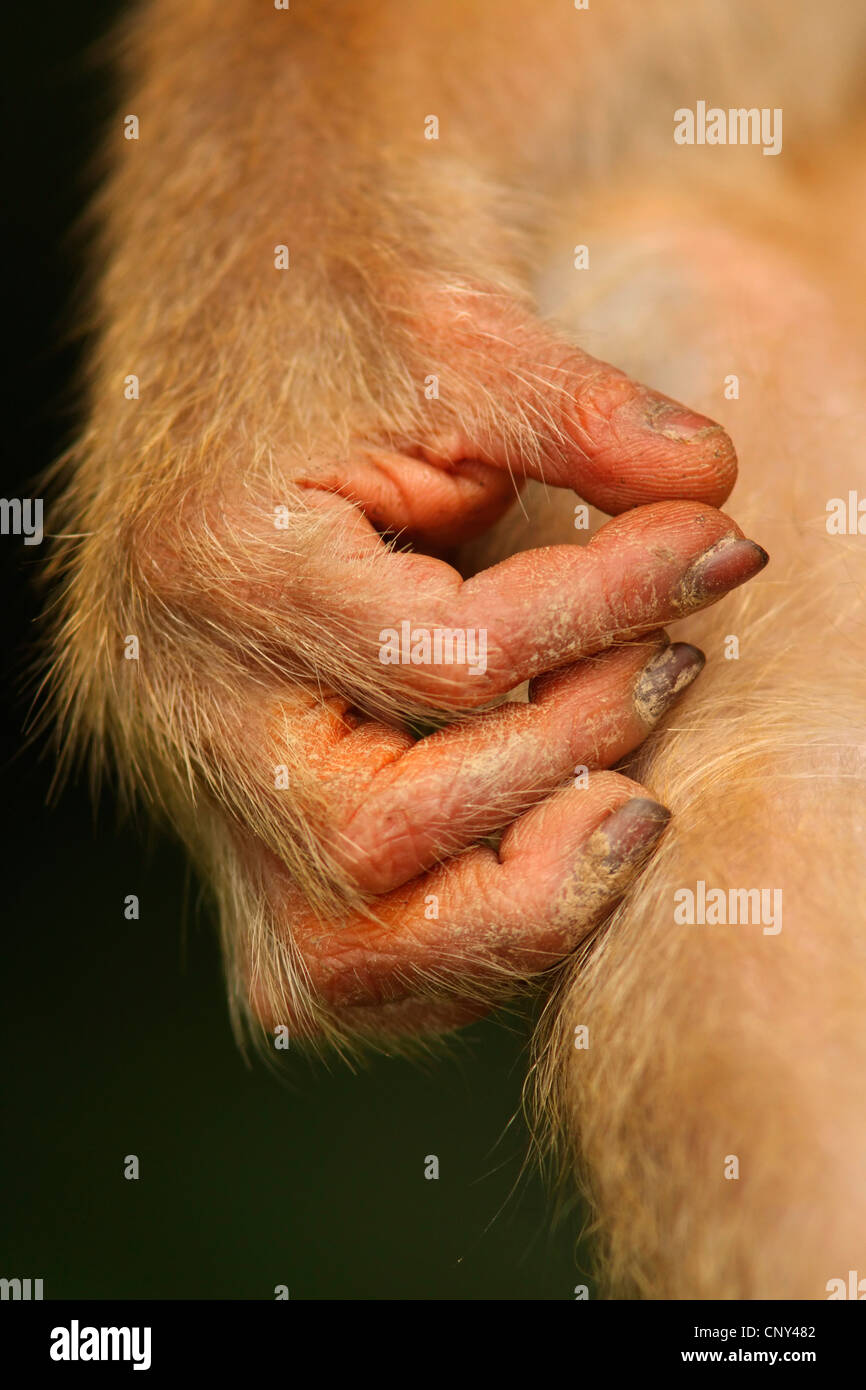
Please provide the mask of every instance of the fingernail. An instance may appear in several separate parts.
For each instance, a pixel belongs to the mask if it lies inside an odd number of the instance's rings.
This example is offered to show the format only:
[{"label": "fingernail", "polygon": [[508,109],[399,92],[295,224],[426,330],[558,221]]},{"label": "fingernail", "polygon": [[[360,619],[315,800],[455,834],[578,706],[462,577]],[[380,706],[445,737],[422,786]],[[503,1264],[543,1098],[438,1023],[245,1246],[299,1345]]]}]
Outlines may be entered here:
[{"label": "fingernail", "polygon": [[768,553],[751,540],[727,536],[694,561],[682,579],[675,601],[678,607],[693,608],[745,582],[763,569],[769,561]]},{"label": "fingernail", "polygon": [[676,403],[654,397],[648,402],[644,414],[645,423],[654,432],[674,441],[688,441],[700,435],[705,435],[713,431],[719,431],[723,428],[706,417],[698,414]]},{"label": "fingernail", "polygon": [[606,868],[613,871],[628,863],[640,860],[659,840],[671,818],[671,812],[665,807],[649,798],[635,797],[613,812],[598,828],[608,841],[609,848],[604,861]]},{"label": "fingernail", "polygon": [[696,678],[704,667],[706,658],[701,650],[688,643],[674,643],[655,655],[641,671],[633,691],[633,702],[639,717],[647,724],[654,724]]}]

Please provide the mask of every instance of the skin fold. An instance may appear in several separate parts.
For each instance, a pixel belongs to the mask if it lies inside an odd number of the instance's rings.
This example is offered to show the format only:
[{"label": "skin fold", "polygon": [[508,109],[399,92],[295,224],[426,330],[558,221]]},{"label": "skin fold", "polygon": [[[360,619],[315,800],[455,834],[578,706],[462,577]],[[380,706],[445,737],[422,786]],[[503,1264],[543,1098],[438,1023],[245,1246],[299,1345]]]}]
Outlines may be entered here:
[{"label": "skin fold", "polygon": [[[93,333],[82,436],[57,468],[50,687],[65,759],[80,751],[175,825],[215,896],[237,1035],[267,1036],[279,1025],[314,1047],[407,1046],[464,1024],[548,971],[549,999],[530,1083],[567,1181],[580,1174],[596,1205],[610,1287],[654,1297],[822,1296],[826,1279],[866,1261],[856,1177],[865,1135],[854,1080],[866,983],[855,901],[862,828],[862,540],[827,533],[824,503],[857,487],[863,373],[852,296],[858,232],[838,251],[838,223],[863,228],[851,77],[862,34],[856,8],[840,2],[833,42],[808,7],[732,6],[621,3],[581,13],[522,4],[438,4],[354,3],[289,10],[158,0],[132,15],[117,43],[126,110],[139,118],[137,139],[111,129],[94,217]],[[785,107],[786,153],[675,146],[671,113],[691,101],[696,74],[720,104]],[[673,893],[701,878],[722,889],[782,886],[785,926],[677,924]],[[484,662],[383,659],[386,632],[484,634]],[[589,268],[574,269],[575,242],[589,246]],[[591,528],[575,528],[577,503],[591,507]]]}]

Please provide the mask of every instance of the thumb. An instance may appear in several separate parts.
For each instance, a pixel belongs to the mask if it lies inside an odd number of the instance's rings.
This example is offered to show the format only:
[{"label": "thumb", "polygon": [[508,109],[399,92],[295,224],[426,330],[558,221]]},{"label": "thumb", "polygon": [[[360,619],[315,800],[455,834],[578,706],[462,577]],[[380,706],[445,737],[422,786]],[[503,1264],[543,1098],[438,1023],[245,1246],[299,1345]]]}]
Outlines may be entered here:
[{"label": "thumb", "polygon": [[508,296],[480,291],[453,294],[437,307],[434,351],[441,352],[446,385],[442,402],[456,402],[435,448],[424,452],[431,462],[473,458],[521,477],[527,476],[576,491],[589,503],[611,514],[656,501],[679,499],[721,506],[736,481],[737,466],[734,445],[721,425],[629,377],[620,370],[585,353]]}]

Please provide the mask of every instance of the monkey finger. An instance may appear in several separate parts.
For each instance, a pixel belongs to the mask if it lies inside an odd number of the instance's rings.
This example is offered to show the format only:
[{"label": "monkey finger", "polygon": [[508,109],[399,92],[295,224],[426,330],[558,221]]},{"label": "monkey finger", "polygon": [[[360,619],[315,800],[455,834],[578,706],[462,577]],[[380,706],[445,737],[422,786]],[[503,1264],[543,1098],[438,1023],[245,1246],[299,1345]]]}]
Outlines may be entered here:
[{"label": "monkey finger", "polygon": [[468,458],[436,464],[404,453],[364,447],[356,456],[335,468],[329,465],[309,469],[296,481],[311,493],[320,492],[322,505],[327,505],[328,494],[348,499],[361,509],[371,525],[379,531],[398,534],[400,541],[429,550],[446,550],[482,534],[514,503],[522,485],[522,479],[513,479],[500,469]]},{"label": "monkey finger", "polygon": [[[552,486],[572,488],[591,504],[612,515],[655,501],[680,498],[721,506],[737,481],[737,460],[733,443],[722,425],[629,378],[623,372],[576,349],[559,364],[548,364],[541,370],[553,379],[553,402],[547,406],[559,427],[546,442],[543,426],[540,432],[544,446],[539,457],[525,456],[525,473]],[[476,456],[512,471],[514,457],[504,450],[496,435],[480,436]]]},{"label": "monkey finger", "polygon": [[383,559],[376,579],[363,593],[348,591],[349,574],[335,571],[326,600],[332,625],[354,633],[353,642],[373,684],[377,665],[386,667],[391,687],[444,710],[473,709],[507,693],[524,680],[622,642],[703,608],[763,569],[768,557],[725,515],[697,504],[669,502],[638,509],[607,523],[587,546],[557,546],[522,552],[464,581],[450,566],[424,555],[391,554]]},{"label": "monkey finger", "polygon": [[[666,502],[635,509],[605,524],[585,547],[560,545],[522,552],[466,579],[450,564],[428,554],[388,549],[358,505],[333,493],[307,489],[315,549],[308,534],[302,544],[292,531],[276,531],[263,510],[240,503],[230,524],[225,503],[218,549],[207,535],[207,563],[194,586],[189,581],[189,555],[159,565],[158,592],[161,600],[208,636],[240,652],[244,659],[340,696],[392,724],[418,708],[451,712],[479,708],[506,694],[523,681],[691,614],[757,574],[768,558],[725,514],[694,502]],[[297,641],[305,627],[317,640]]]},{"label": "monkey finger", "polygon": [[[498,854],[481,846],[376,901],[375,920],[357,916],[331,930],[298,909],[298,897],[289,887],[285,892],[285,930],[291,933],[317,999],[332,1008],[387,1004],[421,993],[491,998],[557,962],[586,936],[623,893],[664,831],[670,814],[635,783],[613,772],[590,776],[587,788],[560,790],[515,822],[504,835]],[[260,1018],[269,1012],[261,980],[253,971],[250,994]]]},{"label": "monkey finger", "polygon": [[529,703],[510,703],[434,733],[383,764],[382,726],[364,724],[332,746],[332,757],[321,761],[334,813],[330,846],[333,856],[363,891],[382,894],[410,880],[432,865],[465,849],[480,837],[502,827],[575,775],[581,784],[591,769],[609,767],[637,747],[660,717],[699,674],[705,661],[701,652],[685,643],[671,646],[665,634],[656,634],[642,642],[614,649],[532,682]]},{"label": "monkey finger", "polygon": [[446,289],[427,306],[425,336],[433,351],[453,365],[453,374],[442,385],[442,401],[459,400],[458,424],[444,429],[436,447],[425,451],[430,460],[481,459],[518,476],[531,476],[552,485],[573,488],[590,503],[612,514],[655,501],[682,498],[719,506],[727,499],[736,479],[737,465],[734,447],[723,427],[574,346],[508,298],[487,292],[453,294]]}]

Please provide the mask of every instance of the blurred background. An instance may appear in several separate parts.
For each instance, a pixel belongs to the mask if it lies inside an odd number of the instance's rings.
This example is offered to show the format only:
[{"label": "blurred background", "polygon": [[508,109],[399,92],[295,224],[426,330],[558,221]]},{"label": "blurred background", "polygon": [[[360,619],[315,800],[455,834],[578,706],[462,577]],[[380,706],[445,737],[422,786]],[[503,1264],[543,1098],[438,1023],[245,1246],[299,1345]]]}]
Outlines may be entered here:
[{"label": "blurred background", "polygon": [[[45,805],[53,764],[44,740],[24,744],[37,603],[34,587],[45,549],[2,536],[2,759],[5,868],[3,953],[4,1119],[0,1277],[43,1278],[45,1298],[272,1298],[275,1284],[287,1284],[292,1298],[570,1299],[576,1282],[588,1283],[580,1208],[564,1212],[554,1225],[553,1202],[532,1170],[523,1171],[529,1140],[519,1112],[529,1031],[490,1021],[467,1031],[454,1057],[423,1066],[379,1058],[356,1076],[336,1061],[329,1070],[290,1057],[280,1080],[258,1063],[246,1067],[230,1035],[214,929],[178,849],[140,825],[120,826],[109,794],[95,815],[84,784],[69,787],[55,807]],[[4,259],[8,350],[2,496],[37,496],[32,479],[61,452],[74,429],[77,358],[69,302],[82,266],[68,234],[88,195],[85,169],[112,104],[109,80],[89,53],[125,6],[94,0],[82,7],[47,1],[5,11],[7,200]],[[124,919],[124,897],[140,896],[140,921]],[[139,1157],[140,1180],[124,1180],[124,1157]],[[441,1178],[424,1180],[424,1158],[438,1155]]]}]

